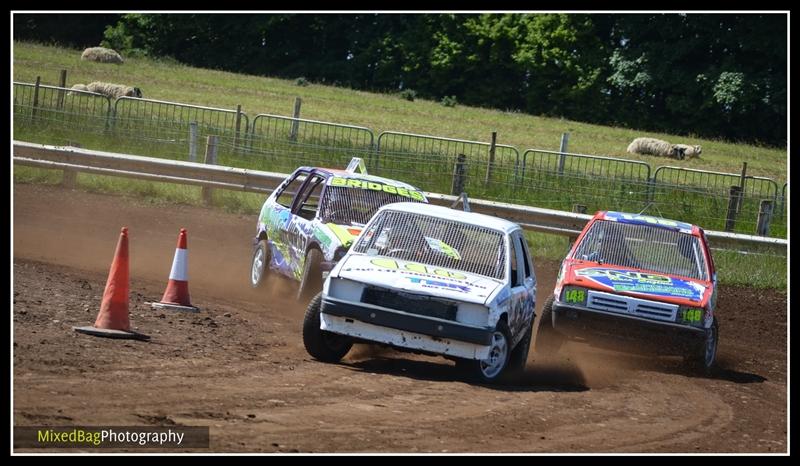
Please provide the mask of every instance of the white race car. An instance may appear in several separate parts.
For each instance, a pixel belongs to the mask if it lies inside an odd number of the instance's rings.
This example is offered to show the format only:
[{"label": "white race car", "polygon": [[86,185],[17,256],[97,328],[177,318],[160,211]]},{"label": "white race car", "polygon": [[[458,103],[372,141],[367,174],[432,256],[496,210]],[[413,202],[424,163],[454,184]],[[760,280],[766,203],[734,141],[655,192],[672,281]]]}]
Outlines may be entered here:
[{"label": "white race car", "polygon": [[494,382],[508,369],[516,373],[524,369],[531,341],[536,292],[535,271],[522,229],[516,224],[494,217],[426,204],[403,202],[384,206],[374,215],[352,247],[331,272],[324,284],[322,292],[313,298],[307,309],[303,326],[303,340],[308,353],[318,360],[335,363],[347,354],[354,342],[376,343],[420,353],[441,355],[454,360],[481,382]]}]

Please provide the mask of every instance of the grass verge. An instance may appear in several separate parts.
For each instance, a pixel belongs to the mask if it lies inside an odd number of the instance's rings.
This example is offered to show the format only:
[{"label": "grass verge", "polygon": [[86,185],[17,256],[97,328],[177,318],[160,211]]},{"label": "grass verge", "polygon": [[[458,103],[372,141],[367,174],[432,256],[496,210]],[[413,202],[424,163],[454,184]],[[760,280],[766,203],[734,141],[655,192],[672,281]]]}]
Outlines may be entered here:
[{"label": "grass verge", "polygon": [[[714,257],[721,284],[780,290],[785,293],[787,287],[788,271],[786,257],[760,254],[745,254],[729,251],[714,251]],[[203,204],[200,187],[127,179],[123,178],[79,173],[76,182],[77,187],[88,192],[101,193],[108,193],[144,199],[157,204],[166,203],[173,203],[199,206]],[[211,206],[233,213],[257,215],[264,200],[264,195],[215,189]],[[533,255],[537,259],[560,261],[568,253],[569,242],[567,237],[535,232],[526,232],[526,236]],[[14,166],[14,183],[36,183],[56,185],[62,182],[62,172],[58,170]]]}]

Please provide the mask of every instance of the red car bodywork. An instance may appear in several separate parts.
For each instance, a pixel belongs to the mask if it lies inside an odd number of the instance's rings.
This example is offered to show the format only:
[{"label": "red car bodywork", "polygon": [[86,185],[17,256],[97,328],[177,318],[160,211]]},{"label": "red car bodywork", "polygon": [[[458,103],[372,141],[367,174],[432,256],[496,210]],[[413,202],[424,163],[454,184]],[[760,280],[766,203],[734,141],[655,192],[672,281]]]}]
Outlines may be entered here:
[{"label": "red car bodywork", "polygon": [[[708,280],[701,280],[694,278],[660,272],[646,270],[573,258],[578,247],[594,222],[611,220],[608,216],[606,210],[596,213],[583,230],[573,245],[561,268],[554,293],[559,297],[563,286],[572,285],[639,298],[653,299],[677,305],[708,308],[714,308],[709,305],[715,286],[714,282],[715,272],[714,265],[703,230],[695,225],[691,225],[691,235],[697,238],[702,245],[707,269]],[[694,283],[705,288],[698,300],[687,298],[668,296],[654,296],[646,292],[620,291],[578,274],[592,268],[613,269],[623,272],[649,274],[657,276],[665,276],[675,280]]]}]

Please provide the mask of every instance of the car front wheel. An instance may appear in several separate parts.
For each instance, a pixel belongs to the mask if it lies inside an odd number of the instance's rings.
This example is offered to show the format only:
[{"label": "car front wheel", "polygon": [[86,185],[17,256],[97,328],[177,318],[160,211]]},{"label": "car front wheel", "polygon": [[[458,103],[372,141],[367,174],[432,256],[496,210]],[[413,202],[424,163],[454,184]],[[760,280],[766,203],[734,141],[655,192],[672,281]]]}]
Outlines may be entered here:
[{"label": "car front wheel", "polygon": [[269,272],[270,252],[269,246],[266,239],[262,239],[256,246],[253,255],[251,263],[250,281],[252,288],[261,288],[266,281]]},{"label": "car front wheel", "polygon": [[353,340],[349,337],[322,330],[320,327],[320,318],[322,294],[318,293],[311,301],[308,306],[305,315],[302,330],[303,342],[308,354],[318,360],[325,362],[338,362],[349,352],[353,344]]},{"label": "car front wheel", "polygon": [[511,352],[511,346],[510,332],[507,325],[504,321],[499,321],[491,337],[489,356],[485,359],[481,360],[470,360],[466,359],[458,361],[458,366],[463,369],[467,370],[469,377],[477,382],[486,383],[495,383],[500,379],[508,365]]},{"label": "car front wheel", "polygon": [[693,353],[687,357],[688,366],[693,370],[705,374],[709,374],[712,370],[716,361],[716,357],[717,353],[719,336],[718,325],[716,317],[714,317],[710,328],[706,329],[705,336],[701,342],[693,349]]}]

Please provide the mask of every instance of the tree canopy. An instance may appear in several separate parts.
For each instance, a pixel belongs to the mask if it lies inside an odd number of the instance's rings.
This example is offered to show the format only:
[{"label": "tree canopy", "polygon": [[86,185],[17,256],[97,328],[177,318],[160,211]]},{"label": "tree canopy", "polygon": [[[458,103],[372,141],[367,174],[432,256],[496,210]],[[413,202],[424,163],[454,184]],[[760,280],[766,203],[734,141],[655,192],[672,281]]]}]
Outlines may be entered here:
[{"label": "tree canopy", "polygon": [[[421,98],[438,99],[454,95],[460,103],[641,129],[785,146],[787,135],[787,20],[785,14],[290,14],[135,14],[115,15],[102,35],[103,43],[124,53],[171,58],[195,66],[294,79],[302,76],[310,81],[381,92],[412,90]],[[56,37],[36,18],[54,15],[15,15],[15,37],[81,43],[69,38],[69,30]],[[88,33],[75,26],[72,35]]]}]

